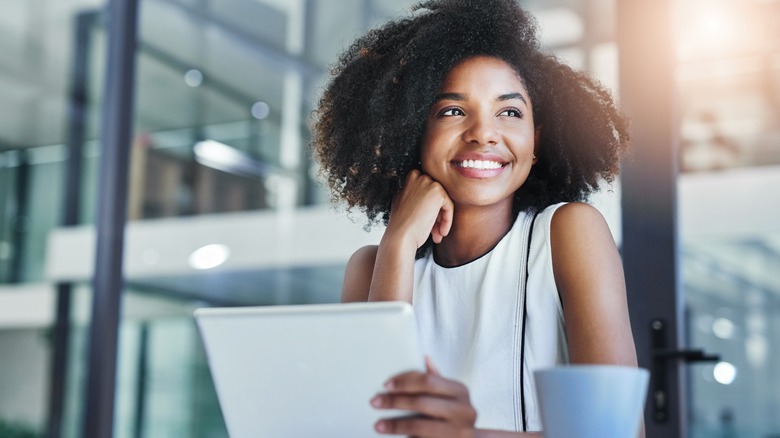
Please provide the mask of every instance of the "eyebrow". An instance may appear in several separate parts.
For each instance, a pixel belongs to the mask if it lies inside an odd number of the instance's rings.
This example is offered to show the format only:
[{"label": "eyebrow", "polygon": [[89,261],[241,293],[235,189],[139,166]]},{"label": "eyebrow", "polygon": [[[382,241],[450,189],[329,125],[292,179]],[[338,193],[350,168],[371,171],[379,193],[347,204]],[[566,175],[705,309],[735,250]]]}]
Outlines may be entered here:
[{"label": "eyebrow", "polygon": [[500,101],[504,101],[514,99],[518,99],[522,101],[527,106],[528,104],[525,98],[519,93],[507,93],[509,94],[504,94],[499,96],[497,100]]},{"label": "eyebrow", "polygon": [[[467,99],[465,95],[460,93],[441,93],[436,96],[436,101],[445,100],[465,101]],[[515,99],[519,99],[527,106],[528,104],[525,98],[519,93],[515,92],[513,93],[509,93],[498,96],[497,101],[503,101]]]}]

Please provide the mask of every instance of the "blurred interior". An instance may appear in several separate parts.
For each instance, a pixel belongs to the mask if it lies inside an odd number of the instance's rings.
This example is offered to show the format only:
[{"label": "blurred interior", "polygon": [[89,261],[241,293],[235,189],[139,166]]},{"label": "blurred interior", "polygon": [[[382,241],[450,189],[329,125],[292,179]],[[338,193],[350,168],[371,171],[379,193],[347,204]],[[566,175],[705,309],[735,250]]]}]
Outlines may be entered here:
[{"label": "blurred interior", "polygon": [[[345,261],[356,247],[378,241],[383,228],[332,204],[308,150],[310,118],[331,65],[356,35],[407,10],[416,0],[142,0],[140,7],[135,104],[135,131],[131,163],[125,260],[126,285],[120,333],[114,434],[119,437],[208,437],[227,436],[191,311],[197,307],[338,302]],[[780,206],[780,0],[680,0],[674,4],[678,112],[674,115],[680,134],[678,186],[681,288],[690,343],[722,354],[721,362],[689,366],[689,430],[692,437],[780,437]],[[7,0],[0,2],[0,216],[0,436],[44,436],[49,419],[52,326],[55,318],[55,284],[66,282],[73,286],[61,436],[80,437],[91,294],[100,118],[105,62],[106,27],[101,0]],[[619,96],[615,0],[521,0],[538,18],[545,47],[573,66],[589,71]],[[78,132],[84,146],[77,225],[62,227],[68,142]],[[594,198],[620,243],[620,183]]]}]

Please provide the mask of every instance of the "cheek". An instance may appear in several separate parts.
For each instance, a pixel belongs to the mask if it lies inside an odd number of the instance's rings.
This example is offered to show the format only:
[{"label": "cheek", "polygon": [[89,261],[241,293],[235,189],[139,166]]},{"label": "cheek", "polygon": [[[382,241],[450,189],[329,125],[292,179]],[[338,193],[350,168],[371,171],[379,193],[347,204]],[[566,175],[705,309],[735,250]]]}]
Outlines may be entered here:
[{"label": "cheek", "polygon": [[434,156],[430,152],[429,147],[428,149],[424,144],[421,148],[420,161],[420,167],[423,172],[427,174],[431,174],[431,171],[435,171],[435,167],[433,164],[435,160]]},{"label": "cheek", "polygon": [[514,145],[514,149],[522,152],[533,151],[535,148],[537,137],[533,129],[524,129],[516,131],[512,136],[511,140]]},{"label": "cheek", "polygon": [[436,133],[430,130],[426,130],[423,136],[420,148],[420,161],[424,164],[428,160],[434,159],[434,158],[441,149],[438,145]]}]

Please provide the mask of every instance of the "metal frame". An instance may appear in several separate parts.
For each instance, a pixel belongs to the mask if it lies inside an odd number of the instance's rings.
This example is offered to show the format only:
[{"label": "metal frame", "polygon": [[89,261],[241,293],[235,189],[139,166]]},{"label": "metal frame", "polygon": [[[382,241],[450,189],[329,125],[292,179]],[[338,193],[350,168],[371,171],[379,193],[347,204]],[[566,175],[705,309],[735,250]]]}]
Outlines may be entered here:
[{"label": "metal frame", "polygon": [[[71,85],[68,116],[67,158],[63,208],[62,226],[66,227],[78,225],[81,202],[80,190],[82,182],[83,154],[83,147],[86,135],[88,102],[89,66],[91,47],[91,32],[100,14],[96,9],[78,13],[75,20],[74,56],[71,68]],[[47,437],[56,438],[61,436],[62,421],[64,416],[68,359],[68,348],[70,344],[70,323],[72,283],[57,283],[56,288],[56,310],[53,334],[48,413]]]},{"label": "metal frame", "polygon": [[18,153],[19,160],[14,177],[15,177],[15,188],[14,192],[15,206],[14,218],[11,223],[10,237],[13,253],[11,260],[9,272],[9,283],[19,283],[23,282],[23,274],[25,262],[26,245],[25,236],[27,232],[29,195],[30,183],[30,172],[29,153],[25,150],[19,150]]},{"label": "metal frame", "polygon": [[146,403],[148,386],[149,350],[149,334],[150,328],[148,322],[144,321],[140,323],[139,331],[138,354],[136,380],[135,402],[133,424],[133,438],[141,438],[144,436],[145,414],[145,407]]},{"label": "metal frame", "polygon": [[[651,370],[659,360],[654,351],[655,344],[662,341],[666,350],[673,352],[684,347],[685,340],[678,270],[678,245],[676,205],[677,153],[679,143],[675,93],[671,16],[672,0],[622,0],[617,2],[617,25],[621,106],[632,120],[633,155],[624,163],[622,182],[623,256],[632,326],[640,366]],[[652,375],[645,415],[647,437],[677,438],[686,436],[686,408],[685,377],[680,360],[664,360],[665,393],[653,390],[659,378]],[[657,329],[660,320],[663,328],[663,339],[658,339]],[[656,416],[658,405],[664,405],[666,414]]]},{"label": "metal frame", "polygon": [[101,123],[101,148],[96,227],[97,231],[97,243],[93,287],[92,315],[91,319],[85,413],[82,436],[89,438],[103,438],[113,436],[113,426],[118,330],[123,282],[122,267],[124,243],[124,228],[126,220],[129,158],[133,123],[138,4],[138,0],[109,0],[107,7],[108,50],[103,109]]}]

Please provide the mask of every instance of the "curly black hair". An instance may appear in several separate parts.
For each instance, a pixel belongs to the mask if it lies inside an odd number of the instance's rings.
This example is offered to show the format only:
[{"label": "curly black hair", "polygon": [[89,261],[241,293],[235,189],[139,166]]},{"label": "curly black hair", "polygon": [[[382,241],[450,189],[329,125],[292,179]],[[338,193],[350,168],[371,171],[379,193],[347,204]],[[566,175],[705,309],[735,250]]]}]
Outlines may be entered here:
[{"label": "curly black hair", "polygon": [[462,60],[479,55],[497,58],[511,65],[523,80],[533,105],[534,122],[541,132],[537,153],[538,159],[525,182],[515,193],[514,210],[538,210],[561,201],[583,201],[598,188],[600,178],[611,182],[619,171],[619,158],[629,145],[627,121],[618,111],[609,92],[596,81],[541,51],[534,19],[519,7],[515,0],[429,0],[416,5],[409,17],[390,22],[358,39],[341,57],[333,70],[333,77],[320,100],[313,129],[312,147],[335,198],[364,211],[371,222],[388,221],[392,200],[410,170],[419,168],[421,143],[428,114],[447,73]]}]

